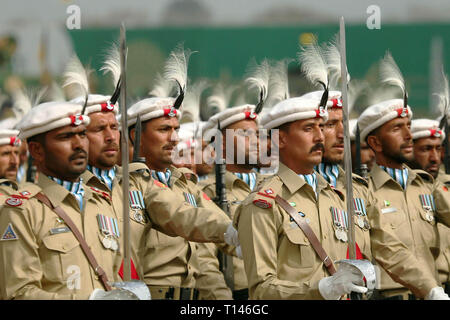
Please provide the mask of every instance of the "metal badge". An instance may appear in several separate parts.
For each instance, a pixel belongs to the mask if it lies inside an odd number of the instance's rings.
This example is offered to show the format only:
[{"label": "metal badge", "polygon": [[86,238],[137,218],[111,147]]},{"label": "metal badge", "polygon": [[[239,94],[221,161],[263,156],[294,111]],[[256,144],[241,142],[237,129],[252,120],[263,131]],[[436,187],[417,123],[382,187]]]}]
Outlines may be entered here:
[{"label": "metal badge", "polygon": [[358,226],[362,229],[363,229],[365,225],[364,220],[361,216],[358,216],[357,221]]},{"label": "metal badge", "polygon": [[342,240],[343,242],[347,242],[348,240],[347,234],[343,229],[342,232]]},{"label": "metal badge", "polygon": [[102,239],[102,243],[103,245],[106,249],[110,249],[112,246],[111,240],[110,240],[108,236],[106,236]]},{"label": "metal badge", "polygon": [[136,210],[134,212],[134,218],[137,222],[141,223],[143,221],[143,217],[141,213]]},{"label": "metal badge", "polygon": [[335,231],[335,235],[338,240],[341,240],[339,231],[341,230],[337,229]]},{"label": "metal badge", "polygon": [[118,244],[117,240],[112,238],[111,241],[111,248],[113,251],[117,251],[119,247]]}]

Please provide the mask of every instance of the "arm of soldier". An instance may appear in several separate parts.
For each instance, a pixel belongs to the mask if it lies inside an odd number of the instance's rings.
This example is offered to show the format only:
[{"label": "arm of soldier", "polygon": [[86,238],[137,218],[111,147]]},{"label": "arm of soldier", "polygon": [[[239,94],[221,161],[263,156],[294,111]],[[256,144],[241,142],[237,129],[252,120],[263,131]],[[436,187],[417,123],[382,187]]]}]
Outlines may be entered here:
[{"label": "arm of soldier", "polygon": [[39,253],[39,243],[35,236],[36,225],[33,221],[33,214],[28,203],[16,208],[5,205],[0,212],[0,230],[6,230],[9,226],[13,232],[9,234],[10,240],[0,240],[0,286],[2,294],[2,299],[30,299],[34,300],[47,299],[75,299],[75,296],[70,294],[60,294],[41,290],[42,286],[41,282],[43,275],[41,260]]},{"label": "arm of soldier", "polygon": [[224,242],[224,236],[231,221],[224,212],[220,213],[203,208],[196,208],[184,201],[180,200],[172,190],[166,187],[158,186],[151,181],[150,182],[144,196],[146,209],[154,226],[157,230],[165,233],[171,236],[180,236],[190,241],[201,242]]},{"label": "arm of soldier", "polygon": [[278,279],[277,275],[278,253],[278,243],[282,225],[281,215],[277,206],[271,200],[272,208],[266,209],[262,209],[248,202],[249,198],[236,210],[234,218],[234,223],[238,229],[244,264],[249,286],[249,291],[251,299],[323,299],[318,290],[318,282],[310,286],[300,282]]},{"label": "arm of soldier", "polygon": [[[197,201],[199,206],[217,212],[222,215],[223,214],[227,215],[226,214],[220,207],[216,205],[214,201],[212,201],[210,197],[205,193],[203,188],[203,192],[201,189],[197,194]],[[216,244],[220,251],[221,251],[226,254],[236,257],[238,257],[237,253],[236,252],[236,246],[230,245],[224,242],[225,243],[218,243]]]},{"label": "arm of soldier", "polygon": [[429,293],[432,288],[439,286],[434,276],[425,268],[422,265],[404,243],[400,241],[396,235],[392,230],[391,225],[384,219],[377,203],[376,199],[372,198],[370,204],[367,209],[367,213],[370,220],[371,227],[370,231],[371,239],[372,254],[374,258],[389,275],[395,281],[410,289],[417,297],[423,298]]},{"label": "arm of soldier", "polygon": [[440,222],[450,228],[450,192],[447,186],[444,185],[440,180],[436,179],[433,192],[433,196],[435,201],[436,208],[436,212],[439,223]]},{"label": "arm of soldier", "polygon": [[232,295],[231,291],[226,285],[223,273],[219,270],[219,262],[217,256],[217,248],[215,244],[211,243],[197,243],[197,257],[200,271],[196,279],[196,287],[199,291],[199,300],[232,300]]}]

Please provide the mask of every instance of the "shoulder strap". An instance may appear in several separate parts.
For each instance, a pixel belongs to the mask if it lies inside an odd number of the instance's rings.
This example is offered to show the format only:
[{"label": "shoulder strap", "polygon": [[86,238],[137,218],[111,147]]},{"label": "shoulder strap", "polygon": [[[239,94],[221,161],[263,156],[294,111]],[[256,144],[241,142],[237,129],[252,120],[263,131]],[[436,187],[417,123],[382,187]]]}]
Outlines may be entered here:
[{"label": "shoulder strap", "polygon": [[109,285],[107,277],[105,272],[97,262],[93,254],[85,240],[80,232],[74,223],[61,207],[54,207],[53,205],[47,196],[40,192],[35,195],[38,200],[48,207],[58,215],[69,227],[80,244],[82,249],[95,273],[99,276],[106,291],[112,290],[112,287]]},{"label": "shoulder strap", "polygon": [[328,270],[332,276],[336,271],[336,270],[332,261],[327,254],[323,248],[320,242],[316,236],[313,231],[303,218],[299,216],[294,208],[284,199],[278,195],[275,197],[275,201],[293,218],[296,223],[304,233],[310,242],[314,249],[316,253],[324,264]]}]

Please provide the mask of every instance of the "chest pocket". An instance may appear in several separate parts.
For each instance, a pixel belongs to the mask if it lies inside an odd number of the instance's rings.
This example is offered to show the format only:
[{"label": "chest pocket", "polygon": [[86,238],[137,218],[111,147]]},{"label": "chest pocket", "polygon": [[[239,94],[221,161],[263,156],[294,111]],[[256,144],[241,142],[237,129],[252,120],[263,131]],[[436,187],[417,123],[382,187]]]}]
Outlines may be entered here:
[{"label": "chest pocket", "polygon": [[286,245],[280,250],[284,250],[283,255],[286,255],[287,259],[287,263],[292,267],[305,268],[313,267],[315,259],[315,252],[306,236],[300,228],[292,224],[283,226],[283,231],[286,237],[287,241]]},{"label": "chest pocket", "polygon": [[57,280],[65,279],[69,274],[68,273],[69,268],[74,265],[79,265],[80,253],[77,249],[80,245],[76,239],[72,232],[67,232],[53,235],[49,235],[42,239],[45,247],[45,252],[41,252],[41,262],[44,266],[43,270],[46,270],[45,278]]},{"label": "chest pocket", "polygon": [[403,211],[401,206],[397,206],[396,204],[389,203],[389,205],[382,206],[380,209],[380,214],[382,222],[384,225],[388,225],[392,229],[396,229],[402,225],[406,220],[406,213]]}]

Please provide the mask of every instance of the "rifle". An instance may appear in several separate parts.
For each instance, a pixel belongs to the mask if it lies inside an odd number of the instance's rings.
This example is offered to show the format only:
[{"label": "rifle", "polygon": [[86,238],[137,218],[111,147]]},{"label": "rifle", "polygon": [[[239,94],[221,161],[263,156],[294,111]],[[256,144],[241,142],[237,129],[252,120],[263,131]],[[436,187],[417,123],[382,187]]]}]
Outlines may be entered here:
[{"label": "rifle", "polygon": [[[225,161],[223,155],[217,149],[216,154],[215,174],[216,180],[216,197],[213,201],[231,218],[230,208],[229,203],[226,196],[225,177],[226,167]],[[219,251],[219,258],[220,269],[224,274],[225,281],[228,287],[233,291],[234,289],[234,280],[233,259],[231,256]],[[218,124],[218,129],[219,135],[217,141],[218,149],[222,147],[222,135],[220,129],[220,120]]]}]

